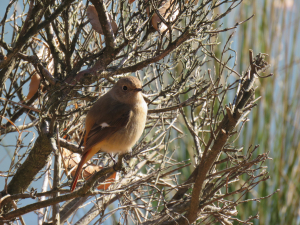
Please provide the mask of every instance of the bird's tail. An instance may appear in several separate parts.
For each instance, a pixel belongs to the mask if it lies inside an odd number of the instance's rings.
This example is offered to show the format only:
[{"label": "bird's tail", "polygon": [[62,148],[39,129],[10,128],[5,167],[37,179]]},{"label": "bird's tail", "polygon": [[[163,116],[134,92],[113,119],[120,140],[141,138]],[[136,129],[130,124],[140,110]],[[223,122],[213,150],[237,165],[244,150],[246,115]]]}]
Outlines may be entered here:
[{"label": "bird's tail", "polygon": [[71,187],[71,192],[73,192],[75,188],[80,174],[83,166],[86,162],[88,160],[87,158],[89,154],[87,153],[83,155],[80,162],[77,167],[77,169],[74,177],[73,180]]}]

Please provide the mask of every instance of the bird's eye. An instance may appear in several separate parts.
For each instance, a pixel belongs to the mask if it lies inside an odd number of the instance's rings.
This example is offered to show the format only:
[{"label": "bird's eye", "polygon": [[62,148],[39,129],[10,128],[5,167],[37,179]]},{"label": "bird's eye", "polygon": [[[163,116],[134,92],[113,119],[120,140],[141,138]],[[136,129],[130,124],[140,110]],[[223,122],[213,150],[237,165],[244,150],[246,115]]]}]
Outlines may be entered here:
[{"label": "bird's eye", "polygon": [[128,89],[127,86],[126,87],[125,85],[121,88],[126,91]]}]

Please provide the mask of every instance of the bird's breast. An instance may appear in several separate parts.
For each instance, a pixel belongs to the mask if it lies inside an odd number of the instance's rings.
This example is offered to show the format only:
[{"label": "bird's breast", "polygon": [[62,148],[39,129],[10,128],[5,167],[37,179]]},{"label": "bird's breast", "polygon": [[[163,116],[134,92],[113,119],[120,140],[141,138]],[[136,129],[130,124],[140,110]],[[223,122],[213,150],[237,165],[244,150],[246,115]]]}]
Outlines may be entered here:
[{"label": "bird's breast", "polygon": [[147,105],[143,100],[142,103],[136,105],[132,108],[132,112],[129,120],[127,125],[112,135],[109,139],[105,140],[101,147],[103,151],[111,153],[117,153],[115,152],[124,153],[129,152],[134,145],[138,140],[142,134],[145,127],[146,120],[147,114]]}]

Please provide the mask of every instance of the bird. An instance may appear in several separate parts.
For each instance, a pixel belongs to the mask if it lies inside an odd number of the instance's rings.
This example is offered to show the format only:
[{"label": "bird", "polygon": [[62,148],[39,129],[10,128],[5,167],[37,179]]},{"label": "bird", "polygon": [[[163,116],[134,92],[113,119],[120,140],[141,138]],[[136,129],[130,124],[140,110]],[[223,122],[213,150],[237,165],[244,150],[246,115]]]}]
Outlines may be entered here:
[{"label": "bird", "polygon": [[83,141],[84,149],[80,163],[78,165],[71,187],[71,193],[75,188],[81,171],[84,164],[90,159],[100,150],[107,153],[117,153],[124,154],[131,151],[131,149],[141,136],[145,127],[148,108],[142,94],[142,84],[138,78],[132,76],[128,76],[119,79],[112,89],[102,96],[96,102],[92,107],[87,114],[85,124],[85,133]]}]

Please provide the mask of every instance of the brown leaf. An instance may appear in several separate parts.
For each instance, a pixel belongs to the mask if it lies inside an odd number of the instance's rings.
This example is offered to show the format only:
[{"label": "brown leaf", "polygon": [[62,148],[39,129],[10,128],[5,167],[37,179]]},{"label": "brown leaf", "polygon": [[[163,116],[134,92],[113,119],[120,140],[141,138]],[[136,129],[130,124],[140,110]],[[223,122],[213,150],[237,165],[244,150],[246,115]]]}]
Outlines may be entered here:
[{"label": "brown leaf", "polygon": [[97,189],[100,190],[100,189],[107,190],[111,184],[115,182],[116,176],[117,173],[115,173],[117,172],[113,173],[113,175],[112,175],[105,180],[105,183],[98,186]]},{"label": "brown leaf", "polygon": [[33,76],[32,74],[31,81],[29,87],[29,92],[26,99],[27,100],[31,99],[38,90],[39,89],[41,77],[35,72]]},{"label": "brown leaf", "polygon": [[0,51],[0,62],[1,62],[7,59],[6,55],[5,57]]},{"label": "brown leaf", "polygon": [[[93,29],[100,34],[103,35],[103,31],[98,17],[98,14],[94,6],[90,5],[89,5],[87,9],[87,17],[89,18],[89,22],[91,23]],[[113,20],[111,15],[109,13],[109,17],[112,28],[114,33],[116,33],[118,29],[116,22]]]},{"label": "brown leaf", "polygon": [[[172,22],[175,20],[179,13],[179,9],[177,5],[173,3],[176,1],[172,0],[167,0],[162,2],[162,6],[158,8],[158,10],[160,14],[165,20],[167,22]],[[168,27],[162,21],[159,16],[155,13],[154,13],[151,19],[152,26],[158,31],[161,33],[168,29]],[[150,14],[150,10],[148,6],[146,10],[149,17]]]},{"label": "brown leaf", "polygon": [[[78,165],[81,159],[81,158],[80,154],[74,153],[64,148],[62,153],[63,155],[63,160],[65,160],[65,162],[68,168],[72,168],[71,175],[74,176]],[[94,164],[90,164],[88,165],[83,167],[83,173],[81,172],[79,176],[79,179],[82,179],[82,173],[85,180],[89,179],[94,173],[99,171],[103,168],[102,167]],[[115,181],[116,175],[116,171],[112,176],[109,177],[105,180],[105,184],[102,184],[97,187],[97,189],[102,189],[107,190],[110,185]]]}]

